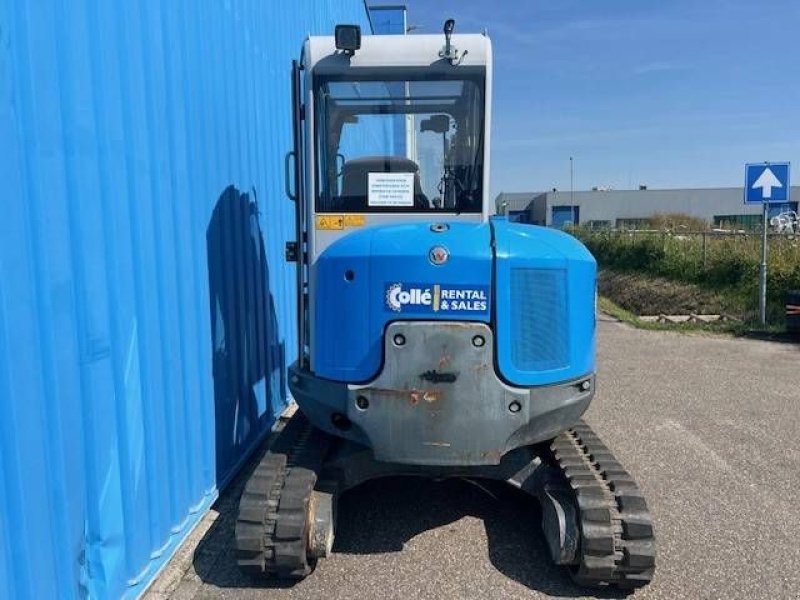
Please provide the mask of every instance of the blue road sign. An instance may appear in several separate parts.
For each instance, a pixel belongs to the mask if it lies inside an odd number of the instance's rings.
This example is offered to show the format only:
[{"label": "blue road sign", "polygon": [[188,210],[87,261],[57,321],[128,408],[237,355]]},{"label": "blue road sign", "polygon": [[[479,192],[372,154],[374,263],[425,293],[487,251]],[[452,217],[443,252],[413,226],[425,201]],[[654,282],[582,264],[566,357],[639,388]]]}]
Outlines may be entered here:
[{"label": "blue road sign", "polygon": [[785,202],[789,201],[790,178],[788,161],[778,163],[758,163],[745,165],[745,193],[744,197],[745,203],[762,203]]}]

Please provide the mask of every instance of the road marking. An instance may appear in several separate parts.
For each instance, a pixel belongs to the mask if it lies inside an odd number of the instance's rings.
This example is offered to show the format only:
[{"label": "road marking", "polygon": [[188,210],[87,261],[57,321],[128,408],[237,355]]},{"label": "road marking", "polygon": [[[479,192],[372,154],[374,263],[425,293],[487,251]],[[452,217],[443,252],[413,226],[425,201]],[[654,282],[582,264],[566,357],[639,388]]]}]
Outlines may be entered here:
[{"label": "road marking", "polygon": [[656,431],[662,431],[677,439],[680,443],[696,452],[702,459],[709,459],[715,466],[724,471],[730,473],[734,473],[734,468],[729,464],[696,434],[687,429],[681,423],[667,418],[667,420],[655,427]]}]

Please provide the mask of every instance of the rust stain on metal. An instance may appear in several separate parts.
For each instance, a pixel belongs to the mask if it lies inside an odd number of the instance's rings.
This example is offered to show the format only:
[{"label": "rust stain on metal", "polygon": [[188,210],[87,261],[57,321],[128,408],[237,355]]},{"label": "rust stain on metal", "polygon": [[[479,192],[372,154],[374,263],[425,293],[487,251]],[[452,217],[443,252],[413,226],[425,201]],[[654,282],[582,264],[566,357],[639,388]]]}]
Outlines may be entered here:
[{"label": "rust stain on metal", "polygon": [[445,353],[443,353],[438,363],[438,366],[439,370],[442,370],[450,364],[451,360],[451,358],[449,354]]},{"label": "rust stain on metal", "polygon": [[413,390],[410,395],[412,404],[417,404],[420,399],[428,403],[432,403],[438,401],[441,396],[441,392],[436,390],[427,390],[423,391],[419,390]]},{"label": "rust stain on metal", "polygon": [[[313,492],[309,498],[308,507],[308,523],[314,523],[316,518],[316,496]],[[313,543],[314,539],[313,533],[315,527],[310,527],[309,526],[307,536],[307,543],[310,548]]]},{"label": "rust stain on metal", "polygon": [[502,457],[502,453],[498,450],[487,451],[482,453],[483,457],[495,463],[499,463]]},{"label": "rust stain on metal", "polygon": [[431,403],[439,400],[441,396],[441,392],[435,390],[426,391],[423,395],[423,398],[426,402]]},{"label": "rust stain on metal", "polygon": [[368,388],[364,391],[368,391],[370,394],[377,395],[400,396],[404,396],[415,390],[404,389],[384,388]]},{"label": "rust stain on metal", "polygon": [[442,392],[438,390],[401,389],[384,388],[369,388],[368,391],[372,394],[376,395],[400,397],[401,398],[407,398],[412,405],[418,404],[420,400],[430,403],[436,402],[441,398]]}]

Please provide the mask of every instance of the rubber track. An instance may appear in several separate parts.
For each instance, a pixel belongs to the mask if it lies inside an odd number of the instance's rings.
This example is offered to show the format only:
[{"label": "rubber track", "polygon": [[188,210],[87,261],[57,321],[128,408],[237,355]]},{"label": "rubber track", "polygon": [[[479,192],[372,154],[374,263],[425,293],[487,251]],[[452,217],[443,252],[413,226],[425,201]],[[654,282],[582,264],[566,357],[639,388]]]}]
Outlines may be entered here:
[{"label": "rubber track", "polygon": [[588,586],[613,585],[620,588],[629,589],[640,587],[650,582],[655,571],[655,544],[653,523],[642,493],[632,478],[588,425],[580,420],[575,426],[555,439],[550,446],[553,454],[575,495],[579,509],[581,537],[579,565],[573,567],[572,576],[577,583]]},{"label": "rubber track", "polygon": [[268,575],[283,579],[302,579],[313,570],[314,564],[307,559],[308,528],[308,505],[329,440],[327,435],[312,427],[301,412],[297,411],[279,434],[272,447],[264,456],[249,479],[241,496],[235,529],[236,555],[239,567],[243,572],[255,576]]}]

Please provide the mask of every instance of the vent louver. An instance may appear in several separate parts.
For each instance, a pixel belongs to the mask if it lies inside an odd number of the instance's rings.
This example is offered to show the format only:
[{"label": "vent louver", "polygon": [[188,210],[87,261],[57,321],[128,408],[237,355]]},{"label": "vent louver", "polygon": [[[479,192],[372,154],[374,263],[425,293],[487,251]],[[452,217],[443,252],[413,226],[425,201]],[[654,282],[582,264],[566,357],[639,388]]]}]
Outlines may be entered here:
[{"label": "vent louver", "polygon": [[513,268],[511,272],[511,329],[513,338],[511,342],[511,360],[515,368],[521,371],[547,371],[569,367],[569,328],[567,298],[567,284],[566,269]]}]

